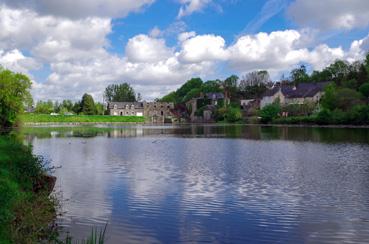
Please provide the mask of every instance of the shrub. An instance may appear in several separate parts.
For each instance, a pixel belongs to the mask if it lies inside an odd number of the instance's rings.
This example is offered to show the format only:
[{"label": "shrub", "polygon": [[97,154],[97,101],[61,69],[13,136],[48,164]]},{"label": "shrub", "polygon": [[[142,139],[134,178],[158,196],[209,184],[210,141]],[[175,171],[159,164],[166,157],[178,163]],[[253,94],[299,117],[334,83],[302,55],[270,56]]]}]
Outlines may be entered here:
[{"label": "shrub", "polygon": [[272,120],[277,118],[278,117],[281,110],[279,103],[275,103],[268,105],[261,109],[259,114],[261,118],[261,122],[264,123],[268,123],[272,121]]},{"label": "shrub", "polygon": [[226,120],[229,122],[233,123],[241,120],[242,119],[242,115],[240,109],[241,108],[235,107],[232,107],[228,108],[228,109],[226,113]]},{"label": "shrub", "polygon": [[361,94],[367,98],[369,98],[369,82],[367,82],[360,86],[359,90]]}]

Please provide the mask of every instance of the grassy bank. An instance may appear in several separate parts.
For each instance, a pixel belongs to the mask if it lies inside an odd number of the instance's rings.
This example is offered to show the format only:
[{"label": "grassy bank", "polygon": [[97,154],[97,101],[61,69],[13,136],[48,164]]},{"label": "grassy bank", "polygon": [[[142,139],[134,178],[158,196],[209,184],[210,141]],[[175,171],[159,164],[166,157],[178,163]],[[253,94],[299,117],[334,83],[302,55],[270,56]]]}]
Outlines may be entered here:
[{"label": "grassy bank", "polygon": [[37,243],[44,238],[52,238],[51,224],[56,216],[54,200],[50,198],[45,183],[43,161],[33,155],[30,149],[10,136],[0,136],[0,243]]},{"label": "grassy bank", "polygon": [[145,117],[129,116],[119,116],[97,115],[59,115],[55,116],[44,114],[23,114],[20,118],[23,123],[141,123],[145,122]]}]

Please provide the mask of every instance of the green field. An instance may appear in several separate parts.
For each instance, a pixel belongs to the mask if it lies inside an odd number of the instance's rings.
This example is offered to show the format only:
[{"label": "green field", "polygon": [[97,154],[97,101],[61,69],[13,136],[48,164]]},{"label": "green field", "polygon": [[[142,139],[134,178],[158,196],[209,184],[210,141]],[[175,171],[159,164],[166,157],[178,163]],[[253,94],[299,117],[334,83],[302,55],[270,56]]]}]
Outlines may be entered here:
[{"label": "green field", "polygon": [[98,115],[56,115],[56,116],[44,114],[24,114],[19,117],[23,123],[141,123],[145,122],[145,117],[129,116],[120,116]]}]

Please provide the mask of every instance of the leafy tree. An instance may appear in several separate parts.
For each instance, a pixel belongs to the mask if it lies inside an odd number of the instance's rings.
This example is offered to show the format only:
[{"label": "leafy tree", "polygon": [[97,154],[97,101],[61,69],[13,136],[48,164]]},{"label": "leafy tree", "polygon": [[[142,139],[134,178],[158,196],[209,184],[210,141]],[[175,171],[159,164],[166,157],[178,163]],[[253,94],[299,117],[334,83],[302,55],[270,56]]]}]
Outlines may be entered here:
[{"label": "leafy tree", "polygon": [[200,78],[193,78],[189,80],[176,91],[176,94],[178,98],[182,98],[186,96],[188,92],[195,88],[200,88],[202,86],[203,82]]},{"label": "leafy tree", "polygon": [[281,112],[281,108],[279,103],[274,103],[266,106],[261,109],[259,114],[261,118],[261,122],[264,123],[268,123],[272,121],[274,119],[278,117],[280,112]]},{"label": "leafy tree", "polygon": [[124,84],[114,84],[110,85],[105,89],[104,96],[105,100],[109,102],[135,102],[136,100],[135,92],[133,88],[127,83],[122,83]]},{"label": "leafy tree", "polygon": [[35,113],[44,114],[49,114],[53,112],[54,110],[54,106],[52,101],[51,100],[45,101],[41,101],[41,100],[36,103],[35,112]]},{"label": "leafy tree", "polygon": [[200,95],[201,91],[201,89],[199,88],[194,88],[191,90],[183,97],[182,102],[184,103],[192,99],[193,98],[198,97]]},{"label": "leafy tree", "polygon": [[209,80],[202,84],[201,88],[201,92],[206,93],[213,93],[220,92],[222,91],[221,86],[221,81],[219,80]]},{"label": "leafy tree", "polygon": [[328,109],[332,111],[336,109],[341,109],[339,110],[347,111],[353,107],[353,106],[362,104],[362,95],[358,92],[352,89],[346,88],[337,88],[333,85],[327,86],[327,87],[325,91],[325,94],[322,99],[322,104],[323,108]]},{"label": "leafy tree", "polygon": [[223,81],[223,86],[225,94],[226,97],[231,98],[235,97],[237,93],[237,82],[239,79],[239,77],[235,75],[233,75],[227,78]]},{"label": "leafy tree", "polygon": [[177,103],[177,99],[178,100],[176,92],[172,91],[174,92],[172,92],[160,99],[161,102],[170,102]]},{"label": "leafy tree", "polygon": [[95,106],[95,110],[97,115],[104,115],[104,105],[101,103],[96,103]]},{"label": "leafy tree", "polygon": [[310,79],[308,73],[307,75],[306,66],[304,65],[299,66],[301,67],[292,70],[290,74],[291,78],[291,81],[297,83],[308,82],[309,80]]},{"label": "leafy tree", "polygon": [[96,109],[94,101],[91,95],[85,93],[82,98],[81,103],[81,109],[83,114],[86,115],[95,115],[96,113]]},{"label": "leafy tree", "polygon": [[25,75],[1,68],[0,69],[0,127],[9,127],[14,125],[17,119],[18,114],[22,113],[25,106],[32,104],[32,99],[31,95],[29,91],[31,86],[31,82],[29,78]]},{"label": "leafy tree", "polygon": [[226,115],[226,120],[229,122],[233,123],[241,120],[242,118],[242,116],[241,111],[239,107],[232,107],[228,108],[225,117]]},{"label": "leafy tree", "polygon": [[63,100],[61,106],[67,110],[67,112],[71,112],[73,109],[73,102],[70,100]]},{"label": "leafy tree", "polygon": [[369,98],[369,82],[367,82],[360,86],[359,90],[361,94],[367,98]]},{"label": "leafy tree", "polygon": [[81,112],[82,110],[81,103],[82,102],[79,101],[75,102],[72,108],[72,111],[76,114],[82,113]]}]

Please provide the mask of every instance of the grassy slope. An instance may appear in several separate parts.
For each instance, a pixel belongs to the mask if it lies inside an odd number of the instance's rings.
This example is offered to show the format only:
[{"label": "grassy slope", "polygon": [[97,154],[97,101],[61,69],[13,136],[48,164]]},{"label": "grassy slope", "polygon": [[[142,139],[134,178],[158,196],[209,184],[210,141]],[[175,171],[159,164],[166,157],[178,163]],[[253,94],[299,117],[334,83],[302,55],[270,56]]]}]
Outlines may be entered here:
[{"label": "grassy slope", "polygon": [[25,114],[20,117],[22,122],[27,123],[141,123],[145,122],[145,117],[129,116],[120,116],[86,115],[77,115],[65,116],[63,115],[53,116],[45,114]]},{"label": "grassy slope", "polygon": [[37,242],[39,238],[48,234],[47,226],[54,219],[55,213],[54,202],[48,196],[45,190],[36,194],[33,191],[34,182],[39,182],[44,171],[43,169],[42,162],[39,158],[33,156],[30,149],[9,136],[0,136],[0,243],[32,243]]}]

